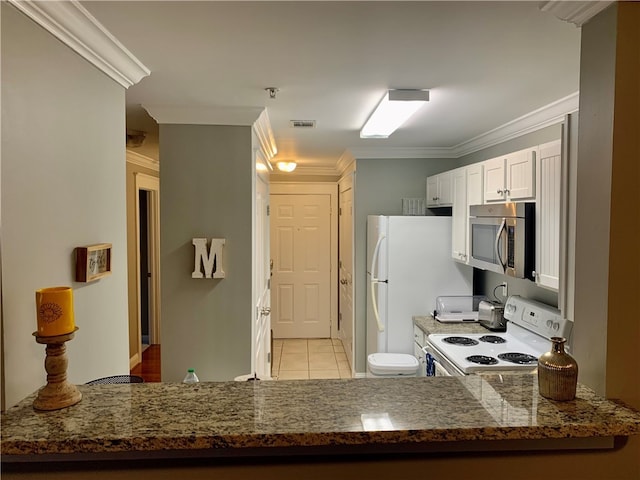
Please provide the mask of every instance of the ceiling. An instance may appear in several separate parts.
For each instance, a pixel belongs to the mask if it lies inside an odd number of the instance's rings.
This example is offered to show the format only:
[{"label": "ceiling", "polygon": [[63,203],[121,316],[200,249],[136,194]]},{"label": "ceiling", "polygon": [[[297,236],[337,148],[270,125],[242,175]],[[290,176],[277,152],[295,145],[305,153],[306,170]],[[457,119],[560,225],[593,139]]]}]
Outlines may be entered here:
[{"label": "ceiling", "polygon": [[[539,9],[539,2],[372,1],[368,2],[262,1],[255,2],[183,1],[102,2],[85,0],[82,4],[152,72],[126,92],[128,127],[150,131],[158,128],[141,107],[165,106],[214,109],[267,107],[278,151],[275,160],[296,160],[301,172],[331,172],[346,150],[376,152],[372,156],[393,156],[394,151],[444,148],[449,149],[578,91],[579,83],[580,28]],[[388,139],[359,139],[359,130],[388,88],[429,88],[431,101]],[[290,120],[316,120],[315,129],[293,129]],[[268,87],[279,88],[275,100],[264,89]]]}]

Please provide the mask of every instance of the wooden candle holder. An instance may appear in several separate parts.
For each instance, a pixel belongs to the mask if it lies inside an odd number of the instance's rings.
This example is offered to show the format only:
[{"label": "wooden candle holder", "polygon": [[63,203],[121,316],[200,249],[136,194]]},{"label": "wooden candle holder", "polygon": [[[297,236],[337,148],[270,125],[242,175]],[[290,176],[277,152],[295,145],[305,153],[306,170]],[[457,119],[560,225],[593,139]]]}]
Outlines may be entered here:
[{"label": "wooden candle holder", "polygon": [[65,343],[74,338],[74,333],[79,329],[76,327],[74,331],[67,334],[55,336],[38,336],[36,331],[33,333],[37,343],[46,345],[45,369],[47,372],[47,384],[39,390],[37,398],[33,401],[33,407],[37,410],[49,411],[60,409],[77,404],[81,400],[82,395],[76,386],[67,381],[67,374],[68,360]]}]

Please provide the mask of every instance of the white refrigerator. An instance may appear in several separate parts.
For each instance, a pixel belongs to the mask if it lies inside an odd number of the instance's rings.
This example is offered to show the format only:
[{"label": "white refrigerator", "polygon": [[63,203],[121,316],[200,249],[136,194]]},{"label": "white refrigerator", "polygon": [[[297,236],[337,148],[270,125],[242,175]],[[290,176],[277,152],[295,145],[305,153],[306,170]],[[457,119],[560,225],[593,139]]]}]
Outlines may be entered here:
[{"label": "white refrigerator", "polygon": [[472,295],[472,277],[473,271],[472,267],[455,262],[451,256],[452,240],[452,217],[434,216],[367,216],[367,355],[378,352],[413,354],[413,316],[431,314],[435,309],[437,296]]}]

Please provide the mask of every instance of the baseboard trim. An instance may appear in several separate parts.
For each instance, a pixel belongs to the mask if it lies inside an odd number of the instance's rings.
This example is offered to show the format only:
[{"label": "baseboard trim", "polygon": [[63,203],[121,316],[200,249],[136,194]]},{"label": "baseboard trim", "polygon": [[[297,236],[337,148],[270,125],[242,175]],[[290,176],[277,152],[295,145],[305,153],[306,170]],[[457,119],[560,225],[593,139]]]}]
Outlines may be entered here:
[{"label": "baseboard trim", "polygon": [[130,358],[130,370],[131,370],[137,365],[142,362],[141,361],[140,357],[137,352],[131,357]]}]

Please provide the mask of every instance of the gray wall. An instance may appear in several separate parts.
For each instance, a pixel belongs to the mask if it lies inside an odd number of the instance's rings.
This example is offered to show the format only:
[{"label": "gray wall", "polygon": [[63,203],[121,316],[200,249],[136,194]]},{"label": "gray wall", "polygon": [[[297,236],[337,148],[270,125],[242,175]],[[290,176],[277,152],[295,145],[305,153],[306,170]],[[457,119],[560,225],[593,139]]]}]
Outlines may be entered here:
[{"label": "gray wall", "polygon": [[[402,215],[402,198],[426,198],[426,178],[431,175],[455,168],[458,162],[453,159],[358,159],[355,178],[354,219],[355,238],[354,255],[356,285],[355,292],[355,333],[356,343],[355,362],[356,372],[365,372],[366,366],[366,238],[367,227],[366,220],[368,215]],[[451,208],[430,210],[427,214],[445,213],[451,215]]]},{"label": "gray wall", "polygon": [[[507,281],[509,295],[519,295],[554,306],[558,306],[558,296],[556,292],[538,287],[531,280],[512,278],[495,273],[475,269],[474,282],[474,289],[476,294],[484,294],[492,298],[495,286]],[[459,159],[461,166],[475,163],[509,153],[555,140],[561,138],[562,132],[561,124],[557,124],[545,128],[502,143],[464,156]],[[502,289],[498,289],[496,293],[500,293]],[[503,298],[498,295],[498,300]]]},{"label": "gray wall", "polygon": [[[32,333],[36,328],[35,289],[68,284],[74,288],[75,320],[80,330],[67,346],[69,360],[68,377],[72,383],[82,383],[98,377],[129,373],[127,314],[126,202],[125,185],[125,94],[124,89],[11,6],[3,1],[2,8],[2,165],[1,176],[3,355],[5,380],[2,385],[9,407],[47,382],[44,367],[45,347],[35,343]],[[74,282],[74,247],[103,242],[112,243],[112,275],[90,283]]]},{"label": "gray wall", "polygon": [[[610,222],[614,113],[614,100],[616,68],[616,8],[608,8],[582,28],[580,93],[580,127],[578,138],[577,192],[579,199],[576,215],[575,323],[574,347],[581,367],[580,379],[601,393],[605,391],[607,356],[607,336]],[[638,289],[636,284],[636,301]]]},{"label": "gray wall", "polygon": [[[206,381],[231,380],[237,375],[249,373],[251,361],[252,283],[252,172],[251,127],[236,126],[180,125],[160,125],[161,243],[162,379],[169,382],[182,380],[188,368],[195,368],[200,379]],[[226,279],[191,279],[195,257],[191,239],[197,237],[226,238],[224,266]]]}]

